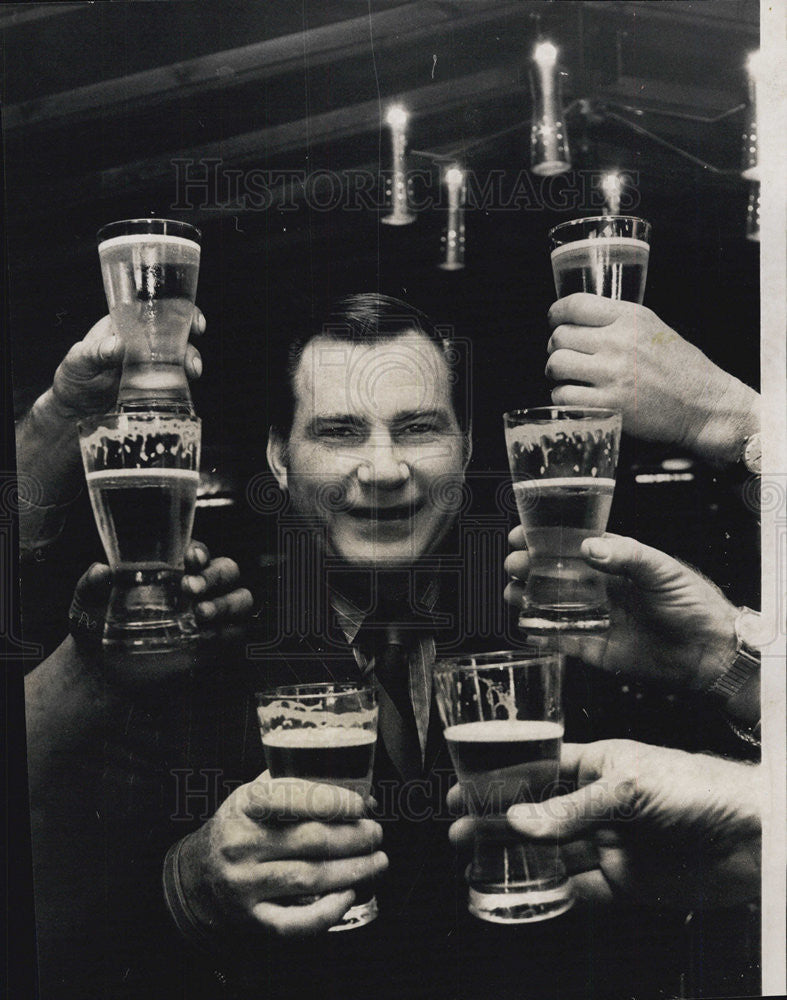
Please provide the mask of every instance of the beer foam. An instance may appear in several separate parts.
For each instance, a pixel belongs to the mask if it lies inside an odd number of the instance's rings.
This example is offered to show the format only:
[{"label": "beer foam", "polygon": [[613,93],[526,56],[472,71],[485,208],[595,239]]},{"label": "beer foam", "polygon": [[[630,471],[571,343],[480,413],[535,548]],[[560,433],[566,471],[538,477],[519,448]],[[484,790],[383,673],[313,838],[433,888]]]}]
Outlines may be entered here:
[{"label": "beer foam", "polygon": [[476,742],[480,743],[537,741],[561,739],[565,730],[562,724],[546,720],[509,720],[487,720],[465,723],[448,727],[444,733],[446,740],[457,742]]},{"label": "beer foam", "polygon": [[631,248],[637,249],[649,254],[650,247],[647,242],[630,237],[614,237],[599,236],[590,238],[574,241],[558,247],[551,251],[551,260],[555,261],[560,256],[573,252],[581,252],[587,249],[600,249],[604,250],[616,247]]},{"label": "beer foam", "polygon": [[[177,442],[171,445],[169,450],[173,455],[180,451],[193,456],[195,466],[199,463],[201,436],[201,422],[197,419],[186,419],[163,413],[151,412],[144,415],[119,412],[108,417],[115,422],[115,426],[100,424],[89,434],[80,433],[80,443],[83,453],[92,456],[95,460],[102,452],[106,458],[108,444],[124,445],[130,440],[136,440],[141,438],[154,444],[154,451],[159,439],[165,435],[179,438]],[[146,460],[145,444],[140,452],[141,459]]]},{"label": "beer foam", "polygon": [[200,246],[197,242],[183,237],[167,234],[146,233],[142,234],[131,234],[115,237],[102,241],[98,246],[99,254],[116,246],[121,246],[141,244],[171,245],[192,248],[198,255],[200,251]]},{"label": "beer foam", "polygon": [[514,483],[514,490],[553,489],[567,487],[602,487],[603,489],[614,490],[615,480],[611,478],[587,476],[579,476],[575,477],[558,477],[546,479],[526,479]]},{"label": "beer foam", "polygon": [[578,437],[582,443],[581,448],[574,444],[576,454],[584,453],[591,449],[600,450],[601,455],[611,455],[616,448],[615,429],[619,432],[622,425],[622,415],[618,412],[613,412],[606,415],[592,416],[588,419],[560,418],[553,421],[539,421],[507,427],[505,433],[509,454],[514,443],[527,452],[539,449],[546,456],[550,455],[561,438]]},{"label": "beer foam", "polygon": [[272,730],[262,735],[263,746],[282,748],[316,748],[362,746],[377,742],[375,731],[355,727],[349,728],[327,725],[319,727],[304,727]]},{"label": "beer foam", "polygon": [[199,482],[199,472],[195,470],[163,467],[142,467],[140,468],[123,468],[102,470],[86,473],[86,481],[95,484],[110,480],[129,478],[137,479],[148,478],[159,480],[164,479],[182,479],[195,482]]}]

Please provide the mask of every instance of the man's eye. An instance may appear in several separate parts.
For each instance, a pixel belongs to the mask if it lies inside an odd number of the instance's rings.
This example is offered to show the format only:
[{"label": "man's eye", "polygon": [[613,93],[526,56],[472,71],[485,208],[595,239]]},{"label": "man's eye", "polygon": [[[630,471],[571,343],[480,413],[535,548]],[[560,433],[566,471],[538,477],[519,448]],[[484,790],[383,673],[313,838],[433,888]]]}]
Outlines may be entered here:
[{"label": "man's eye", "polygon": [[406,425],[403,430],[406,435],[420,435],[432,433],[437,429],[433,423],[425,422],[419,422]]},{"label": "man's eye", "polygon": [[327,425],[319,430],[320,436],[334,438],[344,438],[357,437],[360,433],[359,429],[351,426],[343,425]]}]

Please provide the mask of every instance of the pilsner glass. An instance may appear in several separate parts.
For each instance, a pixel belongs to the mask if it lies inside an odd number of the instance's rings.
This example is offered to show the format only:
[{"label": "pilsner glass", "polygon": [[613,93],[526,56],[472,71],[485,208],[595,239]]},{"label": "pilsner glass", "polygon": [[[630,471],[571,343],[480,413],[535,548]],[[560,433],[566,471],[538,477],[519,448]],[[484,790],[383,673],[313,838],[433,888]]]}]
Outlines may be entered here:
[{"label": "pilsner glass", "polygon": [[[377,733],[378,708],[376,691],[373,687],[349,682],[327,682],[279,687],[256,695],[258,716],[267,766],[273,778],[290,777],[343,786],[366,798],[370,794]],[[377,900],[370,885],[355,886],[356,902],[330,931],[355,929],[373,921],[378,915]],[[291,900],[296,903],[312,903],[318,896],[306,896]]]},{"label": "pilsner glass", "polygon": [[564,913],[573,904],[573,894],[556,844],[530,844],[511,831],[504,816],[509,805],[518,802],[537,802],[547,797],[557,784],[563,730],[561,696],[561,656],[555,651],[514,650],[487,654],[476,654],[439,661],[434,674],[436,697],[453,763],[471,812],[477,817],[473,860],[466,873],[469,889],[468,910],[482,920],[508,924],[540,921]]},{"label": "pilsner glass", "polygon": [[113,326],[124,345],[123,367],[118,396],[118,409],[131,411],[159,409],[194,413],[184,366],[185,355],[194,308],[200,261],[200,231],[187,223],[165,219],[133,219],[114,222],[103,227],[97,235],[103,282]]},{"label": "pilsner glass", "polygon": [[115,413],[83,419],[79,424],[80,443],[87,484],[98,530],[112,571],[112,590],[105,619],[104,644],[135,652],[151,652],[175,648],[198,633],[190,603],[182,591],[185,552],[191,537],[199,475],[201,424],[195,416],[157,412]]},{"label": "pilsner glass", "polygon": [[576,292],[585,292],[613,299],[643,303],[649,257],[651,225],[646,221],[632,216],[603,216],[569,221],[552,228],[549,233],[551,260],[557,296],[561,298]]},{"label": "pilsner glass", "polygon": [[603,632],[610,624],[605,576],[588,565],[579,552],[583,539],[604,535],[614,490],[622,421],[620,410],[551,406],[504,413],[505,437],[515,496],[529,554],[529,569],[518,625],[531,633],[582,632]]}]

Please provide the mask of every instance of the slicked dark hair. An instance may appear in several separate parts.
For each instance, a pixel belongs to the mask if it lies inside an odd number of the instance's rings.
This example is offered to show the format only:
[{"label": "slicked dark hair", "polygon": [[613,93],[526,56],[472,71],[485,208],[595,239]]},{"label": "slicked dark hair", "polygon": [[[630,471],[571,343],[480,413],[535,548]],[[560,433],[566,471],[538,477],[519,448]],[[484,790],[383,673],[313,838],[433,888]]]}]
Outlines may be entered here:
[{"label": "slicked dark hair", "polygon": [[376,293],[360,293],[347,296],[336,302],[325,319],[305,333],[297,334],[285,344],[284,359],[285,376],[271,420],[271,430],[286,442],[291,432],[295,409],[295,378],[305,349],[310,342],[320,336],[350,343],[373,344],[393,340],[413,331],[422,335],[434,344],[446,362],[454,411],[462,433],[467,436],[470,430],[468,407],[467,372],[462,353],[445,328],[437,328],[425,313],[399,299]]}]

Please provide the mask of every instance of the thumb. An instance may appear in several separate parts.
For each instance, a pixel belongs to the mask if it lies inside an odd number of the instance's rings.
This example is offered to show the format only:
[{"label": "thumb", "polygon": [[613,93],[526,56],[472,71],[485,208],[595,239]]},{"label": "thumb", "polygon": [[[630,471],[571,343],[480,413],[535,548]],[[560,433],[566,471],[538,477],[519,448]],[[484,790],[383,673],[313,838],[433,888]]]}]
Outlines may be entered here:
[{"label": "thumb", "polygon": [[64,360],[67,369],[75,375],[85,378],[111,367],[117,366],[122,362],[123,350],[122,342],[116,333],[109,316],[105,316],[94,324],[82,340],[74,344]]},{"label": "thumb", "polygon": [[645,545],[631,538],[607,534],[602,537],[584,539],[581,548],[582,554],[592,567],[605,573],[625,576],[642,590],[658,590],[673,582],[676,576],[682,569],[681,564],[663,552]]},{"label": "thumb", "polygon": [[537,840],[571,841],[591,832],[598,823],[630,818],[633,814],[635,786],[631,781],[602,778],[566,795],[553,797],[542,802],[515,804],[506,811],[509,824],[519,835]]},{"label": "thumb", "polygon": [[69,612],[69,627],[72,634],[77,638],[101,637],[103,630],[105,612],[111,589],[111,572],[108,566],[95,562],[82,576],[77,583]]}]

